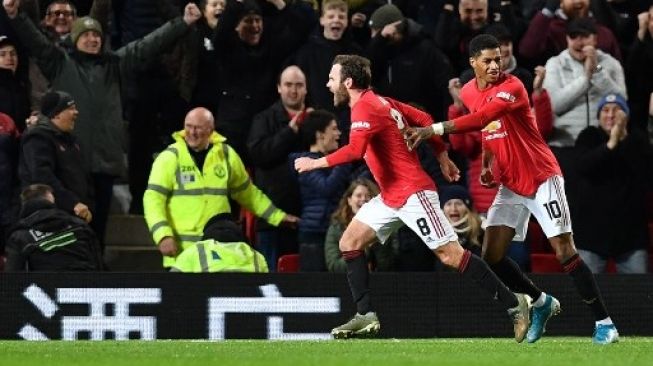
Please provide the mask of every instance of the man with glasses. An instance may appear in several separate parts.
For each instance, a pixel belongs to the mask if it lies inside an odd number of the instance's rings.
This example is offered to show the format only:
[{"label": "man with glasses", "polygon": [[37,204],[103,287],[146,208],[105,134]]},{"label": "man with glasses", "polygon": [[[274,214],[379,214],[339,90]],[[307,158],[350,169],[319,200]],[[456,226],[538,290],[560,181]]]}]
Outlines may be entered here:
[{"label": "man with glasses", "polygon": [[57,35],[60,39],[64,39],[71,31],[73,21],[76,19],[77,15],[75,6],[69,0],[54,0],[47,8],[42,24],[47,30]]}]

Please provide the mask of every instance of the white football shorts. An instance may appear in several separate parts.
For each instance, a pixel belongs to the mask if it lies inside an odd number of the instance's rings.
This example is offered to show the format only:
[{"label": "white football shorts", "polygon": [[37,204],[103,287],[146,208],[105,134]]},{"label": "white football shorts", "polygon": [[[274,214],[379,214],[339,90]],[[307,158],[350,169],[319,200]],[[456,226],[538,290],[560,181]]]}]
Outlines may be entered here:
[{"label": "white football shorts", "polygon": [[514,240],[521,241],[525,240],[530,214],[534,215],[548,239],[564,233],[572,233],[571,220],[564,187],[564,179],[560,176],[552,176],[540,185],[534,197],[527,197],[520,195],[501,185],[488,213],[486,226],[506,226],[516,229]]},{"label": "white football shorts", "polygon": [[429,191],[420,191],[410,196],[404,206],[397,208],[387,206],[378,195],[368,202],[364,204],[353,218],[364,223],[374,230],[379,241],[383,243],[398,229],[404,224],[417,234],[429,248],[433,250],[449,242],[458,240],[457,235],[441,209],[437,192],[428,190]]}]

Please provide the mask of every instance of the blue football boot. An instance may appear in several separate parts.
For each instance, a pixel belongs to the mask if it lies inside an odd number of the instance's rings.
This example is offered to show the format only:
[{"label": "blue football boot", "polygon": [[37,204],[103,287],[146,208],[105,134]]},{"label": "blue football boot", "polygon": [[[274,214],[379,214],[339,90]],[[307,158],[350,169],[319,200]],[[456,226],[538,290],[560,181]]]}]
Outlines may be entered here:
[{"label": "blue football boot", "polygon": [[551,317],[560,313],[561,309],[560,302],[554,297],[547,294],[546,296],[544,305],[537,307],[532,307],[531,322],[527,335],[527,339],[528,343],[533,343],[539,340],[546,331],[546,323]]},{"label": "blue football boot", "polygon": [[619,335],[617,330],[614,324],[598,324],[593,335],[593,343],[602,345],[606,344],[615,343],[619,341]]}]

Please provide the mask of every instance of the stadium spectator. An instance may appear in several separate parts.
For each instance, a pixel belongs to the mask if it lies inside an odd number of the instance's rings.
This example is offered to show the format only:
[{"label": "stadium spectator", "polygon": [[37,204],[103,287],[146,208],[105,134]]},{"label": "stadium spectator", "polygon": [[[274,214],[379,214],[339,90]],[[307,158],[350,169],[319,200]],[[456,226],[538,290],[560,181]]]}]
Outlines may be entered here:
[{"label": "stadium spectator", "polygon": [[482,219],[473,208],[471,198],[466,188],[459,185],[450,185],[444,187],[439,190],[440,205],[444,214],[447,218],[458,236],[458,240],[462,247],[480,257],[483,237],[483,230],[481,226]]},{"label": "stadium spectator", "polygon": [[277,226],[283,222],[292,225],[296,223],[297,217],[285,213],[276,207],[257,187],[252,184],[241,159],[231,146],[225,143],[225,138],[214,131],[214,120],[212,114],[205,108],[191,109],[184,122],[184,130],[172,134],[175,142],[157,156],[152,167],[147,189],[143,198],[145,219],[155,242],[164,258],[163,265],[168,268],[174,264],[174,259],[181,251],[202,239],[202,230],[211,217],[221,213],[231,213],[230,198],[260,217],[264,218],[272,225]]},{"label": "stadium spectator", "polygon": [[250,246],[245,237],[240,226],[232,218],[232,214],[224,213],[212,217],[204,227],[202,240],[187,248],[177,257],[170,271],[175,272],[189,272],[193,273],[208,272],[252,272],[256,273],[269,272],[264,256]]},{"label": "stadium spectator", "polygon": [[83,163],[83,155],[89,153],[81,149],[73,132],[79,112],[75,101],[70,94],[60,91],[53,91],[48,93],[43,97],[41,111],[36,125],[30,128],[23,136],[21,141],[19,175],[23,187],[35,184],[45,184],[51,187],[58,208],[79,217],[87,222],[92,222],[93,195],[91,178]]},{"label": "stadium spectator", "polygon": [[370,18],[370,25],[372,38],[367,48],[367,52],[372,63],[372,84],[374,88],[384,95],[409,103],[419,105],[435,118],[444,118],[446,114],[446,109],[450,102],[447,92],[447,82],[452,76],[452,68],[448,58],[438,48],[429,35],[422,31],[422,26],[411,19],[405,18],[399,9],[395,5],[387,4],[377,9]]},{"label": "stadium spectator", "polygon": [[[280,99],[268,108],[255,116],[252,125],[247,143],[254,169],[254,182],[279,208],[290,214],[297,215],[301,214],[301,202],[298,183],[288,166],[288,154],[302,150],[301,139],[299,132],[300,126],[306,115],[313,108],[307,108],[306,101],[307,88],[305,75],[297,66],[289,66],[282,71],[277,88]],[[297,229],[269,225],[265,220],[259,219],[256,223],[256,247],[266,258],[270,271],[275,272],[278,257],[284,254],[298,253]]]},{"label": "stadium spectator", "polygon": [[445,54],[449,56],[454,70],[454,74],[458,75],[469,67],[468,43],[476,35],[484,33],[488,25],[497,22],[503,23],[515,37],[513,41],[517,43],[526,28],[524,20],[514,11],[512,2],[508,1],[498,9],[499,13],[491,14],[488,4],[488,0],[459,0],[457,12],[453,1],[446,0],[436,27],[435,39],[437,44]]},{"label": "stadium spectator", "polygon": [[[451,226],[440,209],[434,183],[421,167],[416,154],[409,148],[403,134],[409,125],[427,125],[433,121],[427,113],[391,99],[378,96],[370,89],[371,73],[369,60],[356,55],[340,55],[335,58],[329,77],[328,87],[334,95],[334,104],[348,103],[352,109],[352,132],[349,144],[326,156],[318,159],[303,157],[295,160],[295,169],[301,173],[334,166],[364,158],[380,187],[381,193],[363,206],[345,230],[340,242],[340,248],[347,263],[347,274],[357,313],[350,321],[333,329],[331,333],[336,338],[376,335],[381,327],[376,313],[372,311],[369,286],[369,273],[364,251],[374,240],[385,242],[390,234],[403,224],[409,226],[436,254],[444,264],[459,271],[463,277],[473,281],[501,303],[513,320],[516,341],[521,342],[525,337],[529,322],[529,305],[527,296],[513,294],[495,275],[480,258],[462,249]],[[452,181],[459,179],[459,171],[448,157],[443,141],[435,136],[432,141],[445,177]]]},{"label": "stadium spectator", "polygon": [[61,43],[70,34],[73,22],[77,17],[77,10],[74,4],[68,0],[54,0],[47,6],[42,23],[43,27],[47,34],[54,40]]},{"label": "stadium spectator", "polygon": [[[142,196],[146,188],[149,170],[152,164],[154,155],[171,143],[170,136],[178,127],[178,122],[183,119],[189,108],[188,104],[180,95],[179,89],[175,83],[175,76],[182,77],[182,73],[171,69],[181,62],[172,57],[169,44],[160,51],[159,57],[149,59],[137,65],[129,75],[121,80],[122,107],[125,120],[129,122],[127,137],[127,174],[131,199],[129,213],[143,215]],[[117,49],[143,38],[167,22],[179,16],[189,1],[167,0],[112,0],[111,47]],[[176,39],[176,44],[185,41],[190,44],[189,38],[196,27],[192,24],[184,34]],[[122,183],[124,176],[117,179]]]},{"label": "stadium spectator", "polygon": [[226,4],[226,0],[203,0],[198,3],[202,12],[202,17],[185,37],[178,43],[175,56],[179,58],[176,62],[174,75],[179,86],[180,95],[193,107],[204,106],[216,116],[218,109],[219,95],[218,91],[219,87],[218,59],[219,51],[216,47],[215,42],[217,27]]},{"label": "stadium spectator", "polygon": [[608,93],[626,94],[624,71],[618,60],[596,48],[597,42],[597,29],[594,21],[588,18],[579,18],[568,23],[567,32],[567,49],[547,61],[546,66],[546,77],[544,81],[544,87],[549,93],[555,116],[553,134],[549,141],[550,146],[563,147],[573,146],[577,137],[581,130],[590,125],[596,126],[597,122],[592,116],[596,115],[596,107],[600,98]]},{"label": "stadium spectator", "polygon": [[336,112],[331,95],[325,87],[332,60],[338,54],[362,54],[361,46],[354,42],[348,29],[348,6],[344,0],[327,0],[322,2],[322,8],[320,20],[320,26],[313,31],[305,43],[292,58],[294,64],[300,67],[306,76],[309,102],[313,107]]},{"label": "stadium spectator", "polygon": [[[595,280],[589,268],[578,255],[573,241],[570,217],[561,170],[553,154],[539,134],[523,85],[516,77],[501,72],[500,44],[492,35],[479,35],[470,42],[471,63],[475,73],[475,81],[466,84],[461,93],[461,99],[470,109],[470,114],[448,121],[435,123],[430,126],[406,130],[408,145],[412,147],[419,141],[448,133],[461,133],[481,130],[485,141],[481,181],[484,185],[493,186],[500,184],[498,193],[489,211],[484,239],[484,258],[512,290],[525,293],[534,299],[532,320],[527,335],[529,343],[536,342],[543,334],[547,320],[561,310],[558,300],[540,290],[519,269],[515,263],[505,257],[506,249],[516,234],[525,237],[528,220],[531,212],[541,225],[565,272],[571,276],[582,299],[590,307],[595,319],[594,343],[607,344],[617,342],[619,336],[603,302]],[[497,181],[489,165],[495,158],[499,169]]]},{"label": "stadium spectator", "polygon": [[254,115],[271,105],[276,99],[275,88],[276,80],[284,60],[301,45],[313,24],[311,19],[305,14],[302,2],[287,3],[283,0],[266,0],[273,8],[269,17],[263,18],[263,11],[256,0],[227,0],[227,4],[219,22],[215,46],[220,51],[219,64],[220,84],[219,82],[220,107],[215,118],[220,121],[217,131],[228,139],[229,143],[242,158],[247,167],[251,164],[246,146],[246,142]]},{"label": "stadium spectator", "polygon": [[[77,19],[80,14],[75,4],[69,0],[55,0],[50,2],[45,9],[44,16],[39,23],[32,14],[38,14],[38,0],[31,0],[27,1],[23,0],[21,6],[21,10],[25,11],[46,37],[55,45],[69,52],[74,50],[75,46],[70,39],[70,34],[73,22]],[[37,62],[34,57],[30,57],[29,62],[29,78],[31,85],[31,102],[33,110],[39,110],[41,99],[50,87],[49,82],[40,69]],[[87,14],[98,21],[103,29],[108,29],[112,2],[111,0],[93,0],[88,2],[91,7],[85,6],[81,14],[85,15]]]},{"label": "stadium spectator", "polygon": [[[326,266],[329,272],[338,272],[345,273],[347,270],[347,265],[339,248],[339,242],[346,228],[364,203],[368,202],[373,197],[379,194],[378,186],[373,182],[365,178],[356,178],[349,186],[341,198],[337,207],[331,218],[331,222],[326,235],[324,246]],[[394,267],[395,252],[398,248],[398,243],[396,235],[392,235],[386,243],[382,244],[378,241],[372,244],[365,252],[368,264],[371,271],[392,271]]]},{"label": "stadium spectator", "polygon": [[0,34],[0,112],[9,115],[21,133],[25,128],[25,122],[30,114],[29,85],[27,80],[17,73],[19,62],[16,46],[13,40],[6,36]]},{"label": "stadium spectator", "polygon": [[574,235],[580,255],[594,273],[605,272],[607,259],[614,259],[618,273],[646,273],[648,260],[647,248],[649,241],[647,218],[646,195],[651,182],[653,170],[653,153],[647,137],[640,128],[628,129],[629,119],[629,108],[625,99],[619,94],[606,94],[597,105],[599,126],[589,126],[581,132],[576,143],[579,154],[577,168],[581,177],[581,187],[577,210],[572,218],[577,225]]},{"label": "stadium spectator", "polygon": [[580,132],[588,126],[597,126],[597,120],[591,116],[596,115],[596,107],[601,97],[609,93],[617,93],[625,96],[626,91],[624,71],[618,60],[596,48],[597,42],[597,27],[592,19],[586,17],[573,20],[567,23],[567,49],[547,61],[544,88],[548,91],[555,116],[552,133],[548,141],[564,173],[569,202],[573,212],[579,192],[578,175],[574,165],[577,158],[574,144]]},{"label": "stadium spectator", "polygon": [[85,221],[58,208],[52,190],[49,186],[41,184],[34,184],[25,188],[21,194],[22,207],[20,214],[20,220],[13,229],[7,244],[7,256],[6,271],[10,272],[63,271],[100,271],[104,269],[100,246],[95,234]]},{"label": "stadium spectator", "polygon": [[[298,176],[301,199],[301,220],[298,226],[298,237],[300,261],[300,271],[307,272],[317,272],[326,270],[325,253],[324,244],[329,223],[329,219],[335,210],[342,195],[350,181],[351,165],[343,165],[337,167],[312,171]],[[289,157],[291,162],[302,157],[316,159],[323,157],[338,149],[340,133],[337,124],[335,115],[325,110],[317,110],[309,113],[304,120],[300,128],[303,145],[309,148],[301,152],[291,153]]]},{"label": "stadium spectator", "polygon": [[200,16],[197,6],[191,3],[186,6],[184,16],[169,22],[145,38],[131,43],[114,52],[102,52],[103,38],[103,30],[97,21],[89,17],[78,18],[73,24],[71,38],[76,50],[70,54],[55,46],[42,35],[24,13],[18,13],[18,1],[3,3],[6,11],[23,44],[28,48],[54,89],[60,90],[70,93],[79,107],[79,115],[74,132],[78,139],[84,158],[84,167],[92,172],[95,196],[95,219],[92,225],[102,243],[103,241],[112,193],[114,180],[125,173],[124,126],[122,103],[121,82],[142,63],[152,59],[182,35]]},{"label": "stadium spectator", "polygon": [[639,27],[637,32],[637,36],[632,45],[625,68],[628,90],[629,103],[631,107],[631,123],[633,127],[643,128],[642,123],[646,123],[648,112],[648,104],[650,95],[653,91],[653,83],[649,82],[653,79],[653,68],[650,67],[653,63],[653,5],[651,5],[647,11],[638,14],[638,19]]},{"label": "stadium spectator", "polygon": [[[545,63],[548,59],[557,55],[566,49],[568,44],[566,40],[568,23],[577,19],[592,19],[589,10],[591,0],[546,0],[545,4],[541,11],[536,13],[530,22],[527,30],[519,44],[519,55],[527,59],[530,63],[535,65]],[[619,45],[612,31],[608,28],[600,24],[595,24],[595,47],[610,55],[620,62],[622,58]]]},{"label": "stadium spectator", "polygon": [[18,146],[20,134],[11,117],[5,114],[0,112],[0,177],[3,177],[0,181],[0,256],[4,251],[5,244],[7,237],[9,228],[14,224],[17,219],[18,204],[17,200],[18,196],[17,183],[16,168],[18,164]]}]

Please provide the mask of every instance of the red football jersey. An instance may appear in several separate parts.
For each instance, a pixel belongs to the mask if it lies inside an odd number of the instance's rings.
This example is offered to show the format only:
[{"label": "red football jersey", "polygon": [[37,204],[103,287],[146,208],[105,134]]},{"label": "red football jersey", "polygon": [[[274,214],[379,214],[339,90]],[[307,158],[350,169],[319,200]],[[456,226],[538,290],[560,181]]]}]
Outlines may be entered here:
[{"label": "red football jersey", "polygon": [[[429,126],[433,121],[430,115],[415,108],[392,99],[376,95],[373,91],[367,89],[351,109],[351,127],[349,143],[326,157],[328,164],[332,166],[364,158],[380,189],[382,201],[388,206],[397,208],[403,206],[410,195],[422,190],[435,190],[436,186],[432,179],[422,168],[415,151],[409,151],[403,136],[402,131],[406,124],[412,126]],[[440,137],[430,140],[438,153],[447,149]]]},{"label": "red football jersey", "polygon": [[552,152],[539,133],[535,119],[531,111],[526,90],[519,79],[509,74],[503,74],[498,82],[480,91],[474,78],[461,89],[461,99],[471,113],[453,120],[457,132],[465,132],[473,130],[481,130],[483,148],[489,150],[494,154],[499,172],[498,180],[509,189],[523,196],[533,196],[541,183],[554,175],[561,175],[560,167]]}]

